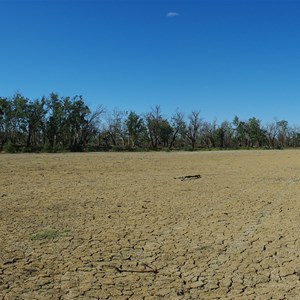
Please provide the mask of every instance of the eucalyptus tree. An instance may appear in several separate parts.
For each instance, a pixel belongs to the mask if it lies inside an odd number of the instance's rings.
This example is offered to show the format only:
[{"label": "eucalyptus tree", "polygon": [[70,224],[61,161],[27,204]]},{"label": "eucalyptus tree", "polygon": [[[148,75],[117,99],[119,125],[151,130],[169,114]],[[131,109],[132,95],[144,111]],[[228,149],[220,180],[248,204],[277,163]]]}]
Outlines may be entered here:
[{"label": "eucalyptus tree", "polygon": [[8,142],[10,135],[11,124],[12,110],[12,105],[11,101],[7,98],[1,97],[0,100],[0,150],[1,150],[4,144]]},{"label": "eucalyptus tree", "polygon": [[93,145],[98,144],[99,147],[100,145],[100,137],[101,135],[100,130],[100,126],[102,122],[101,118],[104,114],[106,110],[106,109],[101,105],[97,107],[95,111],[89,111],[91,112],[87,115],[85,124],[82,130],[82,134],[83,144],[85,145],[90,143]]},{"label": "eucalyptus tree", "polygon": [[278,132],[278,128],[275,122],[271,122],[273,123],[268,123],[265,128],[266,135],[268,144],[269,149],[270,148],[275,148],[276,146],[276,140]]},{"label": "eucalyptus tree", "polygon": [[288,121],[284,120],[281,120],[276,122],[277,130],[277,134],[278,146],[282,148],[282,147],[286,146],[286,144],[288,136],[288,129],[289,131],[288,125]]},{"label": "eucalyptus tree", "polygon": [[69,105],[68,112],[65,117],[65,122],[66,136],[68,143],[69,148],[72,150],[82,150],[86,146],[87,138],[88,119],[91,113],[90,109],[85,103],[82,96],[76,96],[72,99],[66,99],[66,103]]},{"label": "eucalyptus tree", "polygon": [[166,119],[162,119],[160,123],[160,142],[163,147],[169,147],[169,146],[171,139],[173,131],[173,129],[168,120]]},{"label": "eucalyptus tree", "polygon": [[274,122],[270,123],[267,124],[265,128],[265,132],[269,147],[271,148],[284,147],[286,144],[287,139],[288,135],[288,122],[284,120],[275,120]]},{"label": "eucalyptus tree", "polygon": [[27,123],[28,127],[27,132],[27,138],[26,147],[36,146],[40,146],[44,144],[45,140],[45,128],[46,120],[45,118],[47,111],[45,107],[45,100],[44,96],[41,100],[37,99],[28,103],[26,113]]},{"label": "eucalyptus tree", "polygon": [[58,145],[74,151],[82,150],[86,144],[88,135],[88,130],[91,123],[89,119],[92,113],[87,105],[86,105],[82,96],[66,97],[59,97],[57,93],[52,93],[46,101],[47,112],[46,117],[47,118],[46,125],[46,134],[51,147]]},{"label": "eucalyptus tree", "polygon": [[47,118],[46,125],[46,135],[49,143],[52,148],[57,144],[62,143],[63,129],[64,122],[65,118],[64,105],[63,99],[59,97],[59,95],[55,93],[51,93],[49,97],[46,100],[47,113],[46,118]]},{"label": "eucalyptus tree", "polygon": [[238,116],[235,116],[233,121],[232,123],[235,127],[234,129],[233,127],[234,133],[234,137],[237,142],[239,147],[246,147],[248,146],[249,138],[248,130],[248,126],[247,122],[241,121],[239,120]]},{"label": "eucalyptus tree", "polygon": [[195,149],[197,141],[198,140],[200,136],[200,132],[201,124],[202,121],[200,117],[200,112],[198,111],[192,111],[190,115],[188,117],[187,136],[189,143],[192,147],[193,151]]},{"label": "eucalyptus tree", "polygon": [[148,136],[148,140],[149,138],[151,148],[156,149],[159,145],[160,133],[160,129],[162,118],[163,120],[160,106],[155,106],[155,108],[152,108],[151,112],[149,112],[144,115],[146,128],[147,128]]},{"label": "eucalyptus tree", "polygon": [[113,146],[123,146],[125,145],[126,137],[126,118],[127,114],[125,111],[117,110],[119,109],[114,109],[111,114],[110,112],[107,117],[107,121],[106,136],[108,140],[110,140]]},{"label": "eucalyptus tree", "polygon": [[178,141],[179,139],[180,146],[183,146],[184,145],[184,141],[186,137],[187,131],[187,127],[186,123],[184,119],[184,115],[182,112],[178,111],[176,111],[171,117],[171,124],[173,131],[172,129],[171,141],[169,147],[172,148],[173,148],[177,140]]},{"label": "eucalyptus tree", "polygon": [[204,144],[207,148],[211,148],[211,147],[215,148],[218,137],[218,128],[216,120],[214,120],[213,123],[205,122],[202,123],[203,140]]},{"label": "eucalyptus tree", "polygon": [[233,129],[230,122],[228,121],[223,121],[220,126],[216,129],[217,142],[216,144],[221,148],[227,148],[232,147],[233,135]]},{"label": "eucalyptus tree", "polygon": [[128,135],[128,140],[129,138],[128,144],[133,147],[137,146],[141,147],[143,140],[145,136],[146,128],[143,118],[139,115],[132,111],[131,111],[128,116],[126,122],[127,129]]},{"label": "eucalyptus tree", "polygon": [[22,145],[26,139],[27,125],[26,113],[27,109],[27,105],[29,101],[28,98],[26,98],[19,93],[17,93],[13,96],[11,104],[10,119],[11,120],[10,125],[10,139],[13,144],[17,144]]},{"label": "eucalyptus tree", "polygon": [[247,125],[247,129],[249,137],[249,146],[251,147],[255,147],[253,146],[258,145],[260,148],[263,144],[263,143],[266,139],[266,133],[264,129],[263,129],[261,125],[261,121],[254,117],[253,117],[249,119]]},{"label": "eucalyptus tree", "polygon": [[287,146],[294,147],[299,147],[300,145],[300,127],[298,126],[292,126],[294,127],[290,127],[289,131],[290,137],[289,145]]}]

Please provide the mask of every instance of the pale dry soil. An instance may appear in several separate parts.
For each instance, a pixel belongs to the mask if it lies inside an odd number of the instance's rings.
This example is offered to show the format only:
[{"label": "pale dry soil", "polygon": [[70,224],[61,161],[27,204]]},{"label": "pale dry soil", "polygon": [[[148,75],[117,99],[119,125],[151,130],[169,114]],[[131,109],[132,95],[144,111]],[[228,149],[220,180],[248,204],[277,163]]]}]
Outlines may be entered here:
[{"label": "pale dry soil", "polygon": [[[300,150],[278,151],[240,151],[183,153],[122,153],[40,154],[0,155],[0,299],[192,299],[300,299]],[[201,174],[201,178],[182,181],[176,177]]]}]

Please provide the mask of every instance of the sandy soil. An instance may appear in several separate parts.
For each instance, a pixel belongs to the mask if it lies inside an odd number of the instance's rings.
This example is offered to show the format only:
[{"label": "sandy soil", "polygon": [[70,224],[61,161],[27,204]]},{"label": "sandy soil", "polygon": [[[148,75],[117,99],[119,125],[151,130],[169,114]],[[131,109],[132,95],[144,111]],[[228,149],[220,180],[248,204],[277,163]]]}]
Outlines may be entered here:
[{"label": "sandy soil", "polygon": [[[300,150],[280,151],[241,151],[182,153],[135,153],[41,154],[0,155],[0,299],[230,299],[300,299]],[[201,178],[182,180],[176,177],[201,174]]]}]

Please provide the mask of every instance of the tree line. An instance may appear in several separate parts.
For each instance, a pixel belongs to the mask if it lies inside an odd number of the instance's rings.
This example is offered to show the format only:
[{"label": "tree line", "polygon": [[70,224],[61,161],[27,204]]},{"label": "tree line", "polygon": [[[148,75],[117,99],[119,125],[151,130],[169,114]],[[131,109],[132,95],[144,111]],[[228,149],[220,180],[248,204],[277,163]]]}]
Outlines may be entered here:
[{"label": "tree line", "polygon": [[0,151],[9,152],[35,152],[88,151],[110,151],[159,150],[163,149],[176,150],[217,149],[262,148],[276,149],[287,147],[300,147],[300,127],[290,127],[287,120],[276,120],[267,124],[262,124],[261,120],[254,117],[241,121],[237,115],[232,121],[225,120],[218,125],[217,121],[209,122],[205,121],[197,110],[191,111],[186,117],[179,109],[169,118],[164,117],[159,105],[142,114],[138,114],[133,111],[123,111],[116,109],[110,112],[101,106],[93,112],[81,96],[62,97],[55,93],[40,99],[31,100],[18,93],[11,97],[0,97]]}]

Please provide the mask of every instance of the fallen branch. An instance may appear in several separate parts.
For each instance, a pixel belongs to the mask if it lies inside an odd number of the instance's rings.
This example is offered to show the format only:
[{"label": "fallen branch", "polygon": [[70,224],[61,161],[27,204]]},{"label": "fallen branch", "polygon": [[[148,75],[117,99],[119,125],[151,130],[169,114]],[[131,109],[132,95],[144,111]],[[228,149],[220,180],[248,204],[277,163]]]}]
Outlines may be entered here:
[{"label": "fallen branch", "polygon": [[122,273],[122,272],[139,273],[153,273],[157,274],[158,272],[158,270],[157,269],[153,269],[153,268],[145,264],[142,264],[146,267],[150,268],[150,270],[139,270],[125,269],[119,268],[115,266],[111,265],[105,265],[108,267],[113,268],[119,272]]},{"label": "fallen branch", "polygon": [[176,179],[181,179],[181,181],[193,179],[197,179],[201,178],[201,175],[197,174],[199,175],[190,175],[178,177],[173,177]]}]

